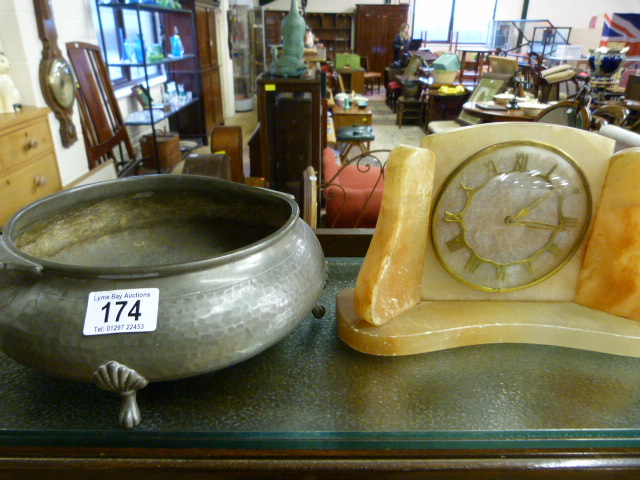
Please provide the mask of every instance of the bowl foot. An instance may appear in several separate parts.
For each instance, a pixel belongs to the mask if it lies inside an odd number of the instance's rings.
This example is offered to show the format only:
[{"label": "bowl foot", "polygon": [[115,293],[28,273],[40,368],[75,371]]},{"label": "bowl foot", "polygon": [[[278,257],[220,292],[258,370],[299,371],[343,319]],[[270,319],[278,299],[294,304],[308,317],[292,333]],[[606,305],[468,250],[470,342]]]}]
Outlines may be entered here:
[{"label": "bowl foot", "polygon": [[148,383],[144,377],[132,369],[115,361],[110,361],[97,368],[92,377],[92,382],[101,389],[121,394],[122,400],[119,416],[119,425],[125,428],[132,428],[140,423],[141,417],[136,398],[136,394],[137,390],[144,388]]}]

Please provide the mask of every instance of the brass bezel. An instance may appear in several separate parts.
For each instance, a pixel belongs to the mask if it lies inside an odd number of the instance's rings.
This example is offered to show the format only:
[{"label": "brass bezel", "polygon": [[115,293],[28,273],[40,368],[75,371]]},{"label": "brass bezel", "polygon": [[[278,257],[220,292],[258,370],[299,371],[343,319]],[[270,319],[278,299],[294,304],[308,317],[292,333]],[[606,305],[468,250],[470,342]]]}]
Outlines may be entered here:
[{"label": "brass bezel", "polygon": [[[459,164],[447,177],[442,184],[435,199],[430,219],[431,227],[431,240],[434,252],[439,262],[451,276],[461,283],[477,290],[496,293],[516,291],[531,287],[540,283],[554,275],[567,264],[584,243],[592,218],[592,197],[588,180],[578,163],[567,153],[559,148],[544,142],[529,140],[513,140],[495,144],[484,148],[473,154]],[[436,222],[435,213],[443,194],[451,185],[455,177],[471,163],[481,157],[501,149],[515,146],[527,146],[534,147],[549,151],[559,156],[569,164],[576,172],[584,187],[586,199],[586,213],[582,231],[571,249],[561,262],[549,272],[541,277],[529,283],[512,287],[496,288],[475,284],[461,276],[443,259],[437,246],[438,234],[435,223]],[[473,249],[466,244],[465,246],[474,254]]]},{"label": "brass bezel", "polygon": [[[75,91],[74,78],[70,64],[62,57],[57,57],[52,60],[48,70],[48,82],[53,100],[63,109],[70,109],[74,105],[75,95]],[[65,73],[69,78],[69,85],[65,88],[68,88],[71,94],[69,103],[67,104],[62,103],[56,90],[56,85],[54,75],[54,70],[57,65],[63,65],[65,69]]]}]

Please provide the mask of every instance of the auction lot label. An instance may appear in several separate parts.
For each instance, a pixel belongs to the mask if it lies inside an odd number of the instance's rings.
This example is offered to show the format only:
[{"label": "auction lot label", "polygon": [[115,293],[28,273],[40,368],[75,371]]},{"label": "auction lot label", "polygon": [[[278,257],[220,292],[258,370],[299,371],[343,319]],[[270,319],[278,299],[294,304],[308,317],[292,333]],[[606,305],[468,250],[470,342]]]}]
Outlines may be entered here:
[{"label": "auction lot label", "polygon": [[85,336],[114,334],[121,333],[133,333],[156,331],[159,299],[159,288],[144,288],[142,289],[116,290],[111,291],[93,292],[89,293],[83,332]]}]

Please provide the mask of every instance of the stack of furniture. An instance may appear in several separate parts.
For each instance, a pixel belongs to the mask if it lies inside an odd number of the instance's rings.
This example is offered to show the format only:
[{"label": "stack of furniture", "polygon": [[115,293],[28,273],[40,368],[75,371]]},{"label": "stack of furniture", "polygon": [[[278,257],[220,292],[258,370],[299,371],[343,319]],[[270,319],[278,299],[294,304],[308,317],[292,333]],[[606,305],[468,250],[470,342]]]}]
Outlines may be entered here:
[{"label": "stack of furniture", "polygon": [[[469,97],[469,102],[490,100],[494,97],[492,93],[489,99],[484,98],[485,93],[490,90],[495,93],[498,93],[505,88],[507,82],[510,77],[506,75],[488,72],[484,74],[480,81]],[[428,123],[428,133],[439,133],[452,130],[466,126],[482,123],[482,118],[472,116],[465,112],[461,112],[455,120],[446,120],[432,121]]]},{"label": "stack of furniture", "polygon": [[575,70],[569,65],[565,64],[545,69],[534,75],[534,86],[535,84],[538,100],[542,103],[546,103],[551,100],[560,100],[561,93],[561,89],[565,90],[567,97],[569,97],[571,92],[570,87],[571,83],[575,93],[579,90],[579,85]]},{"label": "stack of furniture", "polygon": [[[471,85],[475,86],[482,76],[484,70],[488,65],[489,56],[493,54],[494,50],[492,49],[479,47],[465,47],[458,50],[460,53],[460,64],[459,82],[462,86],[465,77],[471,77]],[[467,55],[469,54],[475,58],[467,60]]]}]

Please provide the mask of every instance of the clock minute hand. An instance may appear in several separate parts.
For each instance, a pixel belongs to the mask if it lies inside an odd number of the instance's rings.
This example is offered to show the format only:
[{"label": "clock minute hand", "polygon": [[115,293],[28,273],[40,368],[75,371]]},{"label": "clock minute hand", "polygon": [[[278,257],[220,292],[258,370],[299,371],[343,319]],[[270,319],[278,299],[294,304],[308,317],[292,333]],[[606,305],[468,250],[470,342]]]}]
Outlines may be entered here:
[{"label": "clock minute hand", "polygon": [[519,220],[515,220],[517,221],[511,222],[528,228],[544,230],[561,231],[571,230],[576,228],[576,223],[572,221],[560,222],[560,224],[551,224],[535,221]]},{"label": "clock minute hand", "polygon": [[505,220],[506,223],[512,223],[525,216],[532,212],[536,208],[541,204],[552,194],[553,194],[553,190],[550,191],[529,204],[521,209],[516,215],[512,216],[508,216]]}]

